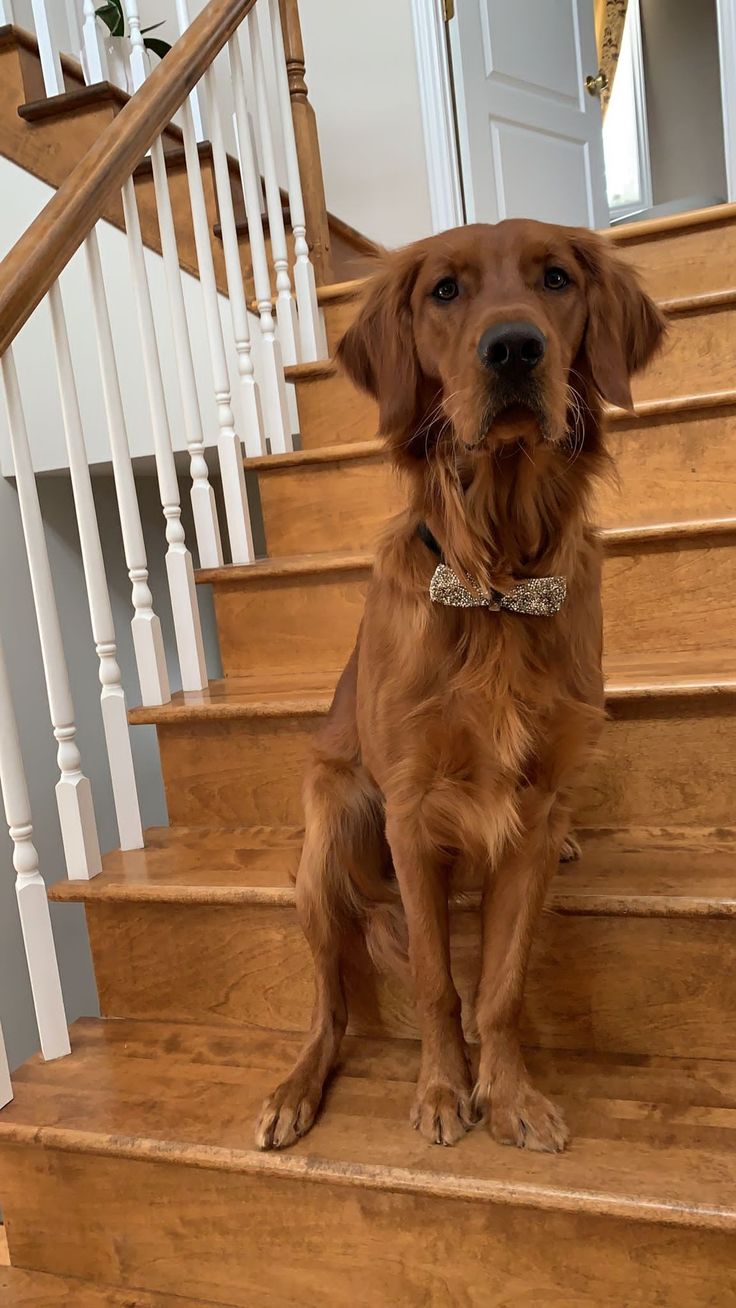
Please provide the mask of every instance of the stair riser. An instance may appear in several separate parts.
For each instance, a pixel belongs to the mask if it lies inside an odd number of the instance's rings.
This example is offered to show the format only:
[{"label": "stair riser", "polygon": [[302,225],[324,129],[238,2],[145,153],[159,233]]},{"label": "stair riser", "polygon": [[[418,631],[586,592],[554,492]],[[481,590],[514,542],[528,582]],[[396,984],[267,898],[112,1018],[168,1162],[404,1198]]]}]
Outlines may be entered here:
[{"label": "stair riser", "polygon": [[[608,443],[615,460],[618,485],[611,480],[598,487],[593,516],[602,525],[628,526],[643,521],[667,521],[685,511],[690,518],[728,516],[736,505],[736,408],[730,407],[705,412],[612,425]],[[261,468],[257,472],[268,550],[272,557],[300,552],[371,547],[387,519],[406,505],[409,491],[401,475],[393,471],[383,457],[376,455],[363,458],[293,466]]]},{"label": "stair riser", "polygon": [[[599,759],[593,764],[577,810],[581,824],[595,826],[708,825],[729,826],[733,820],[733,803],[729,779],[736,750],[736,700],[727,696],[691,697],[682,701],[619,701],[612,706],[615,715],[605,727]],[[172,825],[299,826],[302,821],[301,788],[311,740],[322,717],[291,717],[214,720],[201,719],[159,726],[158,731],[169,816]]]},{"label": "stair riser", "polygon": [[[736,305],[678,315],[671,320],[667,345],[643,375],[633,380],[632,391],[635,402],[703,394],[732,388],[734,383],[734,343],[736,339]],[[373,439],[378,429],[377,407],[374,402],[361,394],[341,375],[323,377],[296,383],[302,448],[309,449],[340,443]]]},{"label": "stair riser", "polygon": [[299,419],[300,442],[302,449],[312,449],[332,445],[372,439],[376,436],[378,425],[378,411],[375,402],[355,388],[347,378],[338,373],[315,379],[296,381],[295,386]]},{"label": "stair riser", "polygon": [[[736,1294],[732,1241],[728,1234],[634,1222],[613,1217],[554,1212],[422,1193],[412,1194],[264,1174],[248,1175],[216,1168],[20,1147],[5,1150],[3,1198],[11,1225],[13,1260],[24,1266],[97,1278],[122,1286],[189,1295],[192,1301],[261,1308],[298,1303],[301,1308],[394,1308],[442,1308],[446,1304],[512,1303],[524,1308],[543,1302],[546,1308],[645,1308],[659,1302],[671,1308],[721,1308]],[[255,1105],[248,1104],[243,1113],[243,1146],[249,1148]],[[472,1149],[472,1137],[459,1147]]]},{"label": "stair riser", "polygon": [[[669,650],[701,652],[706,629],[710,648],[729,647],[736,624],[736,538],[695,538],[688,548],[678,543],[640,543],[637,548],[610,548],[603,571],[604,644],[607,655],[660,653]],[[226,676],[272,670],[276,663],[282,671],[296,673],[302,668],[341,669],[354,646],[369,574],[368,569],[279,578],[214,587],[223,669]]]},{"label": "stair riser", "polygon": [[619,256],[636,267],[641,273],[647,289],[654,298],[663,300],[709,293],[736,286],[736,225],[732,220],[701,225],[680,232],[672,231],[632,241],[611,242],[612,247]]},{"label": "stair riser", "polygon": [[[525,1042],[536,1047],[685,1057],[736,1058],[736,981],[731,963],[736,935],[736,920],[571,916],[549,913],[542,918],[535,941],[526,993]],[[109,1017],[244,1025],[293,1031],[309,1029],[313,993],[311,956],[293,908],[285,906],[223,906],[138,903],[90,904],[86,908],[102,1014]],[[361,948],[352,949],[348,986],[351,1031],[362,1035],[412,1037],[419,1035],[411,996],[399,983],[377,975]],[[475,1039],[472,1018],[480,955],[480,924],[475,910],[453,913],[453,968],[470,1039]]]}]

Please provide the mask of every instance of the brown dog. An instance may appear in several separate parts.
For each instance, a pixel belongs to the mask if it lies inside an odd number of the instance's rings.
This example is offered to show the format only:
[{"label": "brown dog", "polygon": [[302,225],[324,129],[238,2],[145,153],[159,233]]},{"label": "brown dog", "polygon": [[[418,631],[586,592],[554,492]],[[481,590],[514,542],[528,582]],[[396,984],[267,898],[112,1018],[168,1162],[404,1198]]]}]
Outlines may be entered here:
[{"label": "brown dog", "polygon": [[[339,683],[305,786],[306,834],[296,889],[299,914],[316,962],[316,1003],[308,1041],[290,1077],[265,1101],[255,1135],[260,1148],[287,1146],[311,1127],[347,1023],[341,959],[352,924],[360,920],[375,958],[399,953],[406,932],[422,1042],[421,1069],[411,1121],[429,1141],[451,1145],[483,1113],[496,1140],[542,1150],[563,1150],[568,1132],[559,1111],[532,1084],[521,1052],[518,1028],[531,936],[568,832],[576,784],[603,720],[599,549],[587,515],[592,479],[607,466],[601,427],[601,397],[630,409],[630,375],[645,365],[663,336],[664,321],[630,269],[610,256],[607,244],[587,231],[514,220],[453,230],[389,255],[337,354],[349,377],[377,399],[389,453],[410,478],[411,508],[390,525],[377,556],[358,642]],[[471,1081],[450,962],[447,896],[460,874],[462,885],[482,884],[482,956],[475,1015],[480,1045],[478,1080]]]}]

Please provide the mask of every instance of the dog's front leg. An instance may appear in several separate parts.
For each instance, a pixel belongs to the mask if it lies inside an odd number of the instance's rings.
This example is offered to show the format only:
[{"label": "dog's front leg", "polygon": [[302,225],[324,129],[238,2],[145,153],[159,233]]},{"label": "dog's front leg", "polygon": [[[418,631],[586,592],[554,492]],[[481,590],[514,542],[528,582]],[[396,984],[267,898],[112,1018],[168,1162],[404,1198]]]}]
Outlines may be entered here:
[{"label": "dog's front leg", "polygon": [[429,1141],[443,1145],[455,1144],[475,1121],[472,1103],[472,1083],[462,1031],[460,999],[453,983],[450,968],[449,924],[446,873],[442,860],[422,833],[421,823],[404,817],[397,819],[388,809],[386,830],[407,921],[410,961],[422,1041],[420,1073],[411,1118],[412,1125]]},{"label": "dog's front leg", "polygon": [[521,1052],[519,1028],[526,972],[533,935],[551,877],[557,866],[561,847],[568,830],[568,814],[553,794],[529,790],[522,805],[523,834],[502,860],[484,891],[482,913],[483,938],[481,975],[476,1000],[476,1020],[481,1046],[475,1101],[488,1117],[492,1136],[501,1143],[545,1151],[563,1151],[570,1135],[560,1111],[533,1086]]}]

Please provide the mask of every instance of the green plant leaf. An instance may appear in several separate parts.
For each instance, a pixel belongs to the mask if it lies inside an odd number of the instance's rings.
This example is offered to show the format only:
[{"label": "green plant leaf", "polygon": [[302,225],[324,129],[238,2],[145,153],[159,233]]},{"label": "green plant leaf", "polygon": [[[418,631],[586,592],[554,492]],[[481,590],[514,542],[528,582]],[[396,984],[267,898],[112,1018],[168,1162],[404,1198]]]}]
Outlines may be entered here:
[{"label": "green plant leaf", "polygon": [[141,28],[141,34],[144,35],[149,32],[152,32],[165,25],[165,20],[161,20],[156,23],[145,28]]},{"label": "green plant leaf", "polygon": [[122,37],[125,33],[125,20],[122,5],[122,0],[109,0],[96,11],[96,15],[108,28],[113,37]]},{"label": "green plant leaf", "polygon": [[171,45],[165,41],[155,38],[146,38],[144,41],[144,46],[162,59],[171,50]]}]

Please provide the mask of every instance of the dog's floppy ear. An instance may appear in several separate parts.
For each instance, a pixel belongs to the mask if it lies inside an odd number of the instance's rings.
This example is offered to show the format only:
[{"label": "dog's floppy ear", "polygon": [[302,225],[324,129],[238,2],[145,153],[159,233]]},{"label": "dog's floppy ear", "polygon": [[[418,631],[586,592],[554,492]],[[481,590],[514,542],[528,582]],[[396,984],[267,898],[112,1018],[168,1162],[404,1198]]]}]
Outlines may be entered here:
[{"label": "dog's floppy ear", "polygon": [[574,238],[575,252],[585,271],[587,284],[588,316],[583,348],[594,384],[603,398],[629,411],[633,405],[630,386],[630,377],[646,365],[662,343],[666,329],[666,322],[659,308],[644,291],[634,270],[609,252],[605,243],[600,237],[587,233]]},{"label": "dog's floppy ear", "polygon": [[410,300],[420,262],[418,253],[409,248],[386,256],[383,268],[372,280],[358,315],[339,343],[336,354],[337,360],[351,380],[378,401],[380,432],[388,437],[405,438],[410,436],[422,418],[421,397],[423,378],[416,353]]}]

